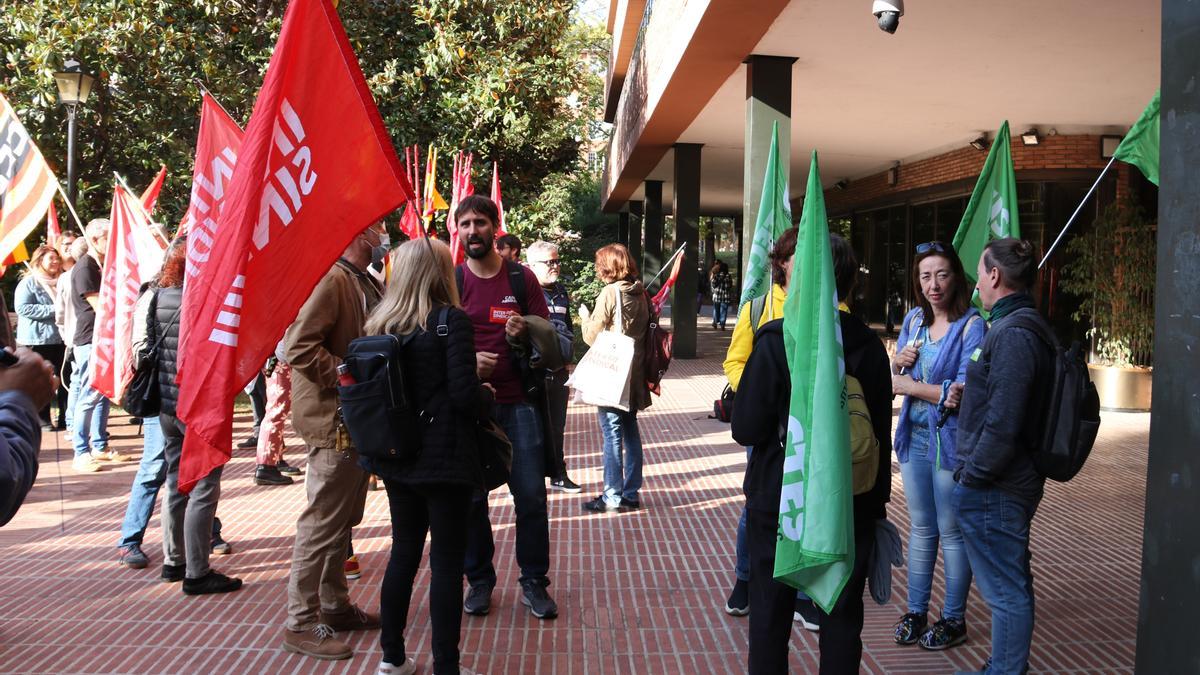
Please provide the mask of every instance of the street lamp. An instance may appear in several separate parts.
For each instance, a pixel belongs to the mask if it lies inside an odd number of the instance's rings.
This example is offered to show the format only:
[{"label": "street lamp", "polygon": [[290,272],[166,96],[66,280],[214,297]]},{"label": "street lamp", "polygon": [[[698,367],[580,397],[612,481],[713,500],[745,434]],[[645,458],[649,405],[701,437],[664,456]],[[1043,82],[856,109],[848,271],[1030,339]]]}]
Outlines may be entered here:
[{"label": "street lamp", "polygon": [[81,70],[79,62],[69,58],[64,64],[64,70],[54,74],[58,90],[58,101],[67,109],[68,123],[67,171],[67,196],[73,208],[76,204],[77,180],[75,157],[76,107],[86,102],[91,91],[95,78]]}]

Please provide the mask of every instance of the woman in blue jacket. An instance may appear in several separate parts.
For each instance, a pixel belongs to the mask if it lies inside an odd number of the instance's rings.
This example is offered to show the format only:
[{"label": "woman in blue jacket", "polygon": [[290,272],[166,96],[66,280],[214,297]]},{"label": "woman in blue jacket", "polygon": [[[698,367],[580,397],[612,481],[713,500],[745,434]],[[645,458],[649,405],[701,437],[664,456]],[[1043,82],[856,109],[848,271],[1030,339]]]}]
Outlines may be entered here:
[{"label": "woman in blue jacket", "polygon": [[[61,370],[65,352],[65,346],[55,323],[54,300],[57,280],[62,271],[62,261],[56,249],[47,245],[41,245],[33,253],[27,271],[16,287],[14,295],[14,308],[18,316],[17,331],[17,343],[26,346],[53,364],[57,372]],[[55,397],[58,409],[57,429],[65,429],[66,390],[60,386]],[[43,428],[50,427],[50,405],[39,411]]]},{"label": "woman in blue jacket", "polygon": [[[942,650],[966,641],[965,605],[972,577],[962,536],[949,500],[954,487],[956,416],[943,414],[951,383],[964,382],[967,363],[982,343],[987,324],[970,304],[970,291],[961,261],[951,246],[933,241],[917,246],[913,267],[913,286],[919,288],[918,305],[905,316],[897,342],[898,348],[893,363],[893,392],[903,398],[894,444],[901,471],[910,522],[908,569],[908,611],[895,626],[894,641],[903,645],[918,644],[925,649]],[[929,625],[928,609],[939,540],[942,548],[947,592],[939,621]]]}]

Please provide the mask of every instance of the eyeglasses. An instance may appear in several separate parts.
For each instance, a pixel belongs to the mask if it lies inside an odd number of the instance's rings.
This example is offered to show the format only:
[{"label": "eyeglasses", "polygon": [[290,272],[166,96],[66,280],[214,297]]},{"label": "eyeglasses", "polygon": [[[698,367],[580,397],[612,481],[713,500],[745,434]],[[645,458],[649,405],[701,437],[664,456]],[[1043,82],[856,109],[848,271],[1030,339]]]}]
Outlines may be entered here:
[{"label": "eyeglasses", "polygon": [[544,265],[551,268],[556,268],[560,267],[561,263],[559,259],[549,259],[551,260],[536,261],[532,261],[532,264],[537,264]]},{"label": "eyeglasses", "polygon": [[946,253],[945,249],[940,242],[933,241],[931,242],[923,243],[916,246],[916,254],[920,255],[928,252],[932,250],[939,253]]}]

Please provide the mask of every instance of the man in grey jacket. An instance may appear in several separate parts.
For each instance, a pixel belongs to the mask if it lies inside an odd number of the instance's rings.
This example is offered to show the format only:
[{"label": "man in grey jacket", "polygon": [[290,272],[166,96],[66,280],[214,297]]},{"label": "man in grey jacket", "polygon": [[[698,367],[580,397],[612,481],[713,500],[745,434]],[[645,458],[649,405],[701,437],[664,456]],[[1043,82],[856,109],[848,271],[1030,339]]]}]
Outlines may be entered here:
[{"label": "man in grey jacket", "polygon": [[979,263],[977,287],[984,309],[991,311],[991,327],[982,346],[969,358],[958,423],[958,465],[955,475],[957,483],[952,498],[975,580],[992,611],[992,652],[982,672],[1018,675],[1026,671],[1034,624],[1034,599],[1029,542],[1031,522],[1043,494],[1044,478],[1035,469],[1032,455],[1044,423],[1045,393],[1053,376],[1053,349],[1038,334],[1053,334],[1036,309],[1029,293],[1035,282],[1037,261],[1031,243],[1011,238],[993,241],[986,247]]}]

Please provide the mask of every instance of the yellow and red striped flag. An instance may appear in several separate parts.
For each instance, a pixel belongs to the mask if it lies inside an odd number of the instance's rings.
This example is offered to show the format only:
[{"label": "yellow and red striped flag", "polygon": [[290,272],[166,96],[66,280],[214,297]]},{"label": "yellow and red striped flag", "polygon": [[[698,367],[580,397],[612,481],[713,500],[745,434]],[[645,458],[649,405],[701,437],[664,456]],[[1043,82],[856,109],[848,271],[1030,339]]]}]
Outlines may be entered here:
[{"label": "yellow and red striped flag", "polygon": [[46,214],[58,185],[56,178],[6,99],[0,94],[0,258],[15,252]]}]

